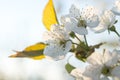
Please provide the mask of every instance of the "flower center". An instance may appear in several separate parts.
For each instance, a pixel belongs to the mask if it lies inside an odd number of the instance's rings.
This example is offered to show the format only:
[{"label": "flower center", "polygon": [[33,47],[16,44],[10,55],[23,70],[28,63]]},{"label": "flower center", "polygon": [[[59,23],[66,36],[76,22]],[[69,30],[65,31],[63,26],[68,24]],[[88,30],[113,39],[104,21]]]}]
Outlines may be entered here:
[{"label": "flower center", "polygon": [[66,45],[66,42],[68,41],[62,40],[64,41],[60,41],[60,45],[63,46],[64,49]]},{"label": "flower center", "polygon": [[86,29],[86,24],[85,20],[79,20],[77,26],[80,27],[85,27]]},{"label": "flower center", "polygon": [[101,73],[106,76],[110,76],[111,70],[111,68],[110,67],[104,66],[102,69]]}]

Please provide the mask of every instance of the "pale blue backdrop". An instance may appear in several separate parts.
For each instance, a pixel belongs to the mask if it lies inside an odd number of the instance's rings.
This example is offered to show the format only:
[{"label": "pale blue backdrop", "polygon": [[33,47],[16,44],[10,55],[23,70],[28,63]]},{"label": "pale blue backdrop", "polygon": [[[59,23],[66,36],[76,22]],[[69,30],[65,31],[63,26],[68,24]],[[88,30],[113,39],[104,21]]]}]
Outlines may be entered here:
[{"label": "pale blue backdrop", "polygon": [[[41,61],[35,61],[31,59],[11,59],[7,57],[15,52],[11,51],[14,50],[18,50],[20,51],[24,49],[25,47],[41,41],[42,41],[42,35],[45,30],[45,29],[42,23],[42,12],[48,0],[0,0],[0,80],[73,80],[73,78],[69,77],[69,75],[65,72],[64,65],[61,64],[64,63],[64,60],[58,62],[50,61],[49,61],[45,59]],[[101,11],[105,9],[109,9],[113,4],[114,0],[53,0],[54,2],[55,8],[57,12],[58,19],[60,19],[60,16],[63,15],[67,14],[71,5],[71,4],[75,4],[77,7],[81,8],[87,5],[92,5],[96,7]],[[118,43],[117,45],[118,40],[117,36],[112,33],[111,36],[105,35],[108,32],[105,32],[101,34],[94,35],[93,32],[88,32],[91,34],[87,36],[89,44],[95,44],[102,41],[108,41],[110,47],[107,48],[111,49],[114,45],[114,48],[118,48]],[[73,58],[73,59],[69,60],[71,61],[71,64],[73,64],[77,67],[79,67],[83,66],[82,63],[78,63],[79,61]],[[117,28],[119,29],[119,25]]]}]

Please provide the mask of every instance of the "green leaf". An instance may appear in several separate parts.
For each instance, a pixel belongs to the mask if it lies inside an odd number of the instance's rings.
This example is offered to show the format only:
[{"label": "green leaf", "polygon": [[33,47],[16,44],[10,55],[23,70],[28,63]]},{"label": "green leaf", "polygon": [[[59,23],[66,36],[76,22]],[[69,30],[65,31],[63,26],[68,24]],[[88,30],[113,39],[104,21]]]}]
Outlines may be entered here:
[{"label": "green leaf", "polygon": [[17,53],[9,56],[9,57],[14,58],[18,58],[16,57],[22,58],[26,58],[24,57],[31,58],[36,60],[40,60],[46,57],[45,56],[43,53],[44,49],[46,46],[47,45],[41,42],[27,47],[22,51],[14,51]]},{"label": "green leaf", "polygon": [[72,70],[76,68],[74,67],[68,63],[65,65],[65,67],[68,73],[71,73]]},{"label": "green leaf", "polygon": [[58,24],[56,13],[54,8],[53,1],[51,0],[49,0],[47,4],[44,9],[43,14],[43,18],[42,19],[43,23],[48,30],[52,29],[51,28],[51,25],[54,24]]}]

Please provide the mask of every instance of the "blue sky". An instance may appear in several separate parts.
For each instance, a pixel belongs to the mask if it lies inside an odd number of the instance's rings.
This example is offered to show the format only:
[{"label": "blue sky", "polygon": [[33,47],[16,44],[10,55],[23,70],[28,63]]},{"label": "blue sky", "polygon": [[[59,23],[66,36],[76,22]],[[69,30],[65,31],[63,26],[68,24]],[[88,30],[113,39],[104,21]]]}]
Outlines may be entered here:
[{"label": "blue sky", "polygon": [[[36,76],[42,76],[46,79],[44,80],[67,80],[63,74],[62,76],[62,72],[64,72],[64,67],[60,68],[62,66],[58,64],[60,62],[54,62],[45,60],[39,61],[34,61],[30,59],[11,59],[7,57],[15,52],[11,51],[14,50],[23,50],[25,47],[36,43],[42,41],[42,35],[45,30],[45,29],[42,23],[42,12],[44,7],[48,0],[0,0],[0,72],[1,70],[0,74],[4,75],[6,80],[9,78],[13,79],[13,77],[15,74],[17,77],[14,77],[16,80],[18,76],[22,76],[20,78],[28,79],[31,78],[36,79]],[[60,18],[61,15],[67,14],[72,3],[73,5],[73,2],[76,6],[81,8],[82,7],[88,5],[92,5],[100,9],[100,11],[104,9],[104,8],[107,9],[112,5],[114,5],[111,3],[115,1],[113,0],[54,0],[54,2],[55,8],[58,14],[58,18]],[[88,35],[89,42],[90,44],[94,44],[98,42],[106,40],[107,41],[109,41],[109,38],[111,38],[117,41],[117,39],[115,35],[114,37],[112,33],[111,36],[107,37],[109,35],[105,35],[104,39],[103,36],[106,32],[102,33],[104,34],[94,35],[95,36]],[[26,75],[23,75],[23,73],[26,73]],[[53,70],[57,72],[55,72],[51,71]],[[50,75],[51,73],[55,75]],[[29,77],[32,75],[33,75],[33,77]],[[89,33],[93,34],[92,32]],[[97,41],[92,41],[95,40]],[[50,67],[47,66],[49,65]]]}]

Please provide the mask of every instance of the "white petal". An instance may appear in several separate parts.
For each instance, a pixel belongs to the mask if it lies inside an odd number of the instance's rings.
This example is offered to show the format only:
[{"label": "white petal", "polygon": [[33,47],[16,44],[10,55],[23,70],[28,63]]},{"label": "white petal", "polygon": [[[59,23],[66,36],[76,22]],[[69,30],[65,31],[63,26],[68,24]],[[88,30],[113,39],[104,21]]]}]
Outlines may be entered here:
[{"label": "white petal", "polygon": [[83,75],[88,77],[92,79],[90,80],[100,80],[101,71],[102,67],[98,65],[90,65],[88,66],[87,66],[83,74]]},{"label": "white petal", "polygon": [[72,29],[72,31],[80,35],[87,35],[88,33],[87,29],[83,27],[76,27]]},{"label": "white petal", "polygon": [[92,28],[90,29],[96,33],[99,33],[103,32],[108,29],[106,26],[101,23],[97,26],[98,27]]},{"label": "white petal", "polygon": [[80,12],[78,8],[77,9],[75,5],[72,5],[69,11],[71,17],[74,17],[78,19],[80,16]]},{"label": "white petal", "polygon": [[[52,45],[52,43],[45,48],[43,53],[47,56],[48,56],[54,59],[55,60],[63,59],[67,53],[71,48],[72,43],[69,41],[67,42],[65,43],[67,44],[61,45],[59,43],[57,44],[53,43]],[[64,47],[64,45],[65,45],[65,46]]]},{"label": "white petal", "polygon": [[102,65],[102,61],[103,57],[101,54],[97,53],[93,52],[95,53],[93,53],[87,58],[87,62],[93,65]]},{"label": "white petal", "polygon": [[113,7],[111,11],[115,14],[118,15],[120,15],[120,10],[118,8],[114,7]]},{"label": "white petal", "polygon": [[114,77],[112,75],[112,79],[115,80],[120,80],[120,78]]},{"label": "white petal", "polygon": [[104,62],[106,66],[112,66],[117,63],[118,59],[118,57],[117,53],[112,53],[108,51],[106,51],[104,55]]},{"label": "white petal", "polygon": [[77,68],[78,69],[73,69],[70,74],[76,78],[82,78],[82,74],[81,70]]},{"label": "white petal", "polygon": [[65,49],[63,47],[56,44],[57,45],[53,44],[50,44],[50,45],[46,47],[43,53],[47,56],[49,56],[55,60],[57,60],[61,59],[61,56],[63,60],[63,57],[68,53],[64,51]]},{"label": "white petal", "polygon": [[118,50],[114,49],[112,53],[115,54],[117,54],[117,60],[120,61],[120,50]]},{"label": "white petal", "polygon": [[109,80],[109,78],[105,76],[100,79],[101,80]]},{"label": "white petal", "polygon": [[81,13],[81,15],[84,21],[85,19],[87,26],[92,28],[98,26],[99,22],[99,18],[97,14],[97,10],[92,6],[88,6],[84,9],[83,10]]},{"label": "white petal", "polygon": [[49,56],[56,59],[57,58],[59,58],[57,57],[61,55],[59,54],[61,49],[59,48],[60,47],[53,44],[51,44],[45,48],[43,53],[47,56]]},{"label": "white petal", "polygon": [[57,37],[57,35],[52,32],[48,31],[47,31],[43,33],[43,39],[47,44],[51,43],[55,43],[53,42],[57,43],[55,41]]},{"label": "white petal", "polygon": [[87,26],[91,28],[93,28],[97,26],[98,26],[98,25],[100,21],[99,22],[99,18],[96,14],[95,16],[93,16],[86,20],[87,22]]},{"label": "white petal", "polygon": [[78,20],[74,18],[70,18],[70,22],[66,23],[65,27],[68,32],[71,31],[72,31],[81,35],[85,35],[88,34],[87,29],[81,26],[82,27],[79,27],[77,26],[78,22]]},{"label": "white petal", "polygon": [[106,15],[108,17],[111,24],[110,24],[109,28],[112,27],[116,20],[116,15],[111,11],[106,11],[105,13],[105,17]]},{"label": "white petal", "polygon": [[106,10],[102,16],[101,16],[99,25],[95,28],[90,29],[97,33],[103,32],[104,31],[111,27],[112,27],[115,22],[116,17],[115,19],[116,16],[110,11],[108,9],[107,12]]},{"label": "white petal", "polygon": [[111,73],[112,75],[112,76],[116,77],[120,79],[120,66],[118,66],[114,68]]},{"label": "white petal", "polygon": [[71,32],[72,30],[73,29],[77,26],[78,22],[75,18],[69,18],[69,23],[68,21],[65,25],[65,28],[67,32]]},{"label": "white petal", "polygon": [[72,29],[75,25],[70,23],[66,23],[65,25],[65,29],[69,34],[72,30]]},{"label": "white petal", "polygon": [[82,78],[76,78],[76,80],[85,80]]},{"label": "white petal", "polygon": [[65,51],[66,53],[70,50],[72,45],[71,41],[67,41],[65,47]]},{"label": "white petal", "polygon": [[52,32],[53,32],[55,36],[56,34],[56,38],[59,38],[61,40],[68,40],[69,39],[69,35],[68,34],[65,30],[61,25],[55,25],[57,26],[52,26],[51,31]]},{"label": "white petal", "polygon": [[66,16],[62,16],[60,20],[63,25],[64,23],[64,26],[67,22],[71,22],[70,19],[70,15],[64,15]]},{"label": "white petal", "polygon": [[114,7],[112,8],[112,12],[117,15],[120,15],[120,0],[117,0],[115,3]]},{"label": "white petal", "polygon": [[109,28],[112,27],[115,22],[116,18],[115,14],[111,11],[110,10],[106,10],[103,15],[101,19],[104,24],[105,25]]},{"label": "white petal", "polygon": [[70,18],[70,23],[74,24],[78,24],[78,20],[74,18]]}]

